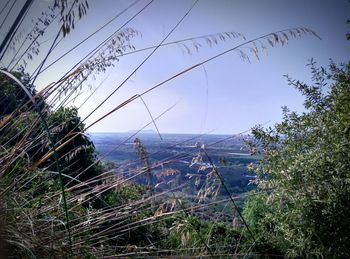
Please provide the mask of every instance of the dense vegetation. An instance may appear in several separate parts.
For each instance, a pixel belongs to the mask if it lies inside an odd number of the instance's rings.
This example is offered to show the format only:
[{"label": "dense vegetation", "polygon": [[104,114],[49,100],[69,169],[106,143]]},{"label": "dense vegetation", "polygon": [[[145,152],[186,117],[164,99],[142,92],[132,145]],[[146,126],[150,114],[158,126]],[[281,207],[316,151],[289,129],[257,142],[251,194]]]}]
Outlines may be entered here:
[{"label": "dense vegetation", "polygon": [[318,68],[313,61],[310,65],[314,84],[310,85],[288,78],[289,83],[298,89],[305,97],[305,112],[298,114],[290,112],[287,108],[283,108],[284,120],[273,128],[265,129],[258,127],[253,129],[254,142],[250,143],[255,152],[262,153],[264,158],[258,163],[252,166],[258,176],[257,182],[258,188],[247,201],[244,213],[261,245],[261,249],[270,249],[289,256],[314,257],[326,257],[345,258],[350,256],[350,198],[350,156],[350,64],[345,64],[339,67],[334,64],[330,64],[330,70]]}]

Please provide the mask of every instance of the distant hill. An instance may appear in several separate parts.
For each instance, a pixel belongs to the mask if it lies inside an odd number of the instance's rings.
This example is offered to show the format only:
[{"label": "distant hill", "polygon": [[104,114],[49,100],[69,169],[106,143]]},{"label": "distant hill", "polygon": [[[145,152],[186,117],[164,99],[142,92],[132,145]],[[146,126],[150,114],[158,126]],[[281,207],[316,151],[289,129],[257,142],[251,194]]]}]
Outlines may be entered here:
[{"label": "distant hill", "polygon": [[158,134],[157,132],[151,129],[144,129],[146,130],[141,130],[139,133],[139,130],[131,130],[126,133],[131,133],[146,134]]}]

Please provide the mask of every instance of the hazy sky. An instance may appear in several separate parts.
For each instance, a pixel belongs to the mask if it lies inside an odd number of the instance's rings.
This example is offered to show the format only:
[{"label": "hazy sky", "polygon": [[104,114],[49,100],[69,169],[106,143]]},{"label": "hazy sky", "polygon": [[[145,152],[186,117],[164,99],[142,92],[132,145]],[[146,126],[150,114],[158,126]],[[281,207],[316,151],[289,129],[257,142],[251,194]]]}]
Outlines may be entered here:
[{"label": "hazy sky", "polygon": [[[345,35],[350,29],[346,22],[350,17],[350,3],[345,0],[264,0],[200,0],[194,8],[168,39],[167,42],[175,40],[222,32],[239,32],[245,35],[248,40],[275,31],[302,26],[313,29],[323,40],[308,36],[290,40],[287,45],[268,48],[268,55],[260,52],[260,62],[251,56],[251,63],[243,62],[237,53],[229,53],[171,81],[143,97],[155,118],[176,102],[178,104],[156,121],[161,132],[188,133],[199,133],[215,130],[214,133],[234,134],[248,129],[257,124],[270,121],[270,125],[281,120],[281,106],[286,105],[293,110],[302,111],[302,96],[288,84],[283,75],[287,74],[296,79],[310,82],[310,73],[306,65],[311,57],[321,65],[327,66],[330,58],[337,62],[345,62],[350,60],[350,42],[345,40]],[[244,42],[242,39],[235,39],[210,47],[203,40],[199,42],[204,46],[197,51],[192,47],[190,56],[180,44],[161,48],[137,71],[135,75],[93,115],[85,122],[88,124],[136,93],[140,93],[186,68],[191,66],[222,51]],[[188,10],[194,1],[184,0],[155,0],[149,7],[127,26],[142,32],[142,37],[135,38],[132,42],[137,49],[158,44]],[[79,22],[71,35],[62,41],[61,46],[53,54],[49,61],[102,25],[132,2],[131,1],[105,0],[90,0],[88,14]],[[110,69],[89,82],[94,87],[108,75],[108,77],[90,100],[79,110],[82,119],[141,63],[150,51],[140,53],[123,57]],[[36,83],[39,88],[51,81],[55,81],[64,73],[66,69],[127,20],[151,0],[140,0],[136,5],[96,36],[39,77]],[[151,120],[141,100],[137,100],[112,115],[92,128],[91,131],[106,132],[116,132],[140,129]],[[47,1],[36,1],[33,12],[44,7]],[[51,28],[43,39],[50,39],[58,28]],[[85,93],[75,103],[78,107],[89,90],[85,87]],[[154,129],[151,124],[147,129]]]}]

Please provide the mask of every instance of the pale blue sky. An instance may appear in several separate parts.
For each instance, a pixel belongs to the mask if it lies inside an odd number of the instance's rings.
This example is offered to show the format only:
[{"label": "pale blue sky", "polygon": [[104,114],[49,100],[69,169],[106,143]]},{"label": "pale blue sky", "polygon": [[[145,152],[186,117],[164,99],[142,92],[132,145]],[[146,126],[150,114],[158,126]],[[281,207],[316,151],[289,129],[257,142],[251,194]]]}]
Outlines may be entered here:
[{"label": "pale blue sky", "polygon": [[[273,123],[281,120],[281,105],[287,105],[293,110],[302,111],[302,98],[298,92],[287,85],[284,74],[309,82],[310,74],[306,66],[308,59],[313,58],[321,65],[327,65],[330,57],[336,62],[349,61],[350,45],[345,39],[345,33],[350,30],[345,20],[350,19],[350,3],[345,0],[296,0],[292,1],[282,0],[215,0],[200,0],[188,16],[167,41],[227,31],[242,32],[248,40],[274,31],[301,26],[311,28],[321,36],[322,40],[309,36],[291,40],[283,47],[269,48],[268,55],[260,54],[260,62],[253,58],[251,64],[242,61],[236,53],[227,54],[172,81],[145,96],[144,99],[155,117],[175,103],[179,101],[176,106],[157,121],[160,132],[189,133],[201,133],[215,129],[214,133],[234,134],[248,129],[257,124],[269,121]],[[232,40],[210,48],[204,44],[198,53],[194,50],[191,56],[187,54],[178,46],[160,48],[141,69],[86,122],[88,124],[110,110],[130,96],[141,92],[182,70],[224,50],[243,42],[242,40]],[[136,38],[134,42],[136,49],[159,43],[194,2],[187,0],[156,0],[128,26],[143,32],[142,38]],[[132,1],[103,0],[97,1],[89,0],[90,8],[87,15],[78,25],[71,35],[63,41],[61,47],[52,55],[51,60],[125,8]],[[82,107],[80,114],[83,118],[127,76],[143,59],[149,52],[126,56],[112,68],[88,83],[96,85],[109,73],[108,78],[92,99]],[[55,81],[72,64],[150,1],[141,0],[127,13],[81,47],[37,79],[38,89],[50,81]],[[138,129],[149,122],[149,117],[141,101],[135,101],[92,128],[91,131],[106,132],[118,132]],[[44,38],[51,38],[57,28],[52,28]],[[45,1],[36,2],[37,9],[45,6]],[[75,105],[82,102],[82,97]]]}]

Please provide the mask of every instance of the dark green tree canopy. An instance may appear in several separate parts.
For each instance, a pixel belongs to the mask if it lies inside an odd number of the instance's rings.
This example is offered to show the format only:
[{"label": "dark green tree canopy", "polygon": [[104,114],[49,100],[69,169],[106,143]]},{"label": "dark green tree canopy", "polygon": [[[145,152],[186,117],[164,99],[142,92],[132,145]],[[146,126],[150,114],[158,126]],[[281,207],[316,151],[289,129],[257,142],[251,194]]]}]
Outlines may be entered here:
[{"label": "dark green tree canopy", "polygon": [[[22,106],[25,106],[26,103],[30,101],[28,97],[20,86],[14,83],[12,79],[0,72],[0,118],[11,113]],[[35,90],[34,86],[29,83],[29,75],[17,72],[13,72],[13,75],[21,81],[34,96],[35,94]],[[27,107],[28,109],[28,104]]]}]

